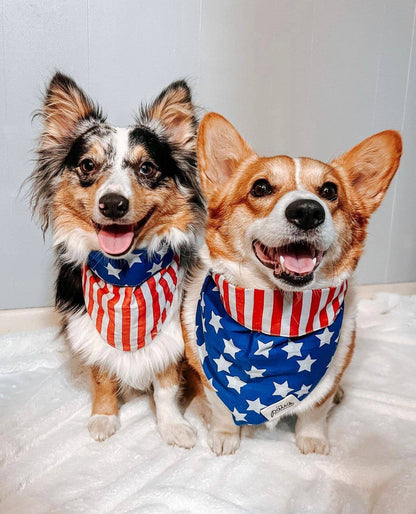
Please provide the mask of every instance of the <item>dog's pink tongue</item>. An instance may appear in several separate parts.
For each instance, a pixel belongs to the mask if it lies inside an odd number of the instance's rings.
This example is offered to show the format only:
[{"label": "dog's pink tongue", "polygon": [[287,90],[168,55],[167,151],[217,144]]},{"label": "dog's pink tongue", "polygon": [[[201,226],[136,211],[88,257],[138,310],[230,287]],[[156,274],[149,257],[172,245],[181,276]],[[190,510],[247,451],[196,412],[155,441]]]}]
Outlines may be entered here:
[{"label": "dog's pink tongue", "polygon": [[110,226],[103,226],[98,232],[98,239],[101,249],[105,252],[111,255],[120,255],[126,252],[131,246],[134,236],[134,229],[133,225],[112,225]]},{"label": "dog's pink tongue", "polygon": [[284,265],[287,270],[294,273],[303,274],[308,274],[312,272],[315,266],[313,258],[308,250],[303,251],[283,253],[284,261]]}]

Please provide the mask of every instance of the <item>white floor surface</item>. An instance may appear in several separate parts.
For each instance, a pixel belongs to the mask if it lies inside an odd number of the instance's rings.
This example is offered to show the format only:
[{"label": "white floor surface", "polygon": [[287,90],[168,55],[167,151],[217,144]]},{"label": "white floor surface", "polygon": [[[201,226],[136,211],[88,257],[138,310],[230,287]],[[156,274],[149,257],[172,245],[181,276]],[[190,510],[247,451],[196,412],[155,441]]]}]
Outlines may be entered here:
[{"label": "white floor surface", "polygon": [[71,356],[56,328],[0,336],[0,513],[7,513],[177,513],[349,513],[386,513],[403,514],[416,512],[416,297],[380,293],[373,298],[360,301],[356,353],[343,381],[345,399],[329,415],[331,455],[301,455],[294,443],[294,419],[282,421],[273,432],[265,428],[245,429],[240,449],[234,456],[215,457],[206,444],[206,429],[193,405],[185,414],[198,430],[199,439],[195,449],[187,450],[165,446],[156,430],[152,402],[146,394],[135,396],[122,406],[120,413],[121,428],[114,436],[101,444],[90,439],[86,425],[90,411],[90,391],[88,375]]}]

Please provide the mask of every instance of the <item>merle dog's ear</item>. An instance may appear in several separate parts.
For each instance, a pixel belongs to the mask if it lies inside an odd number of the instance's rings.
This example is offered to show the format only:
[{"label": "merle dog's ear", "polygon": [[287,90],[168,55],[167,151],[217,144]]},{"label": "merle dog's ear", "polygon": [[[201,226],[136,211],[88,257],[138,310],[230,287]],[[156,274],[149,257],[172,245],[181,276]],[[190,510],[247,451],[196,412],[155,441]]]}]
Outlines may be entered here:
[{"label": "merle dog's ear", "polygon": [[103,119],[99,110],[89,97],[83,92],[71,78],[62,74],[57,72],[52,79],[46,91],[43,107],[38,114],[43,118],[44,126],[41,143],[44,148],[56,144],[62,143],[64,139],[71,137],[74,133],[77,125],[81,120],[92,118]]},{"label": "merle dog's ear", "polygon": [[172,83],[160,93],[158,97],[149,105],[142,108],[139,122],[148,123],[156,119],[164,128],[169,141],[182,148],[191,151],[195,151],[196,147],[196,133],[198,124],[196,118],[195,107],[192,102],[192,98],[191,91],[188,85],[183,79]]}]

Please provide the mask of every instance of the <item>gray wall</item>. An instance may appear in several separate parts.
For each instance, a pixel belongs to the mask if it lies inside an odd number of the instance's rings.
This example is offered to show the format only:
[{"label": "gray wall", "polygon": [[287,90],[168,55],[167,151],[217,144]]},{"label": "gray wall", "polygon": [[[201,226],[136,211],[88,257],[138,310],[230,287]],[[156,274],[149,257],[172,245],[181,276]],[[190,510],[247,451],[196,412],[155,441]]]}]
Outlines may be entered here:
[{"label": "gray wall", "polygon": [[31,114],[39,105],[44,86],[56,68],[71,75],[102,105],[112,124],[127,125],[141,99],[149,99],[172,80],[185,76],[193,86],[195,99],[208,110],[215,110],[229,118],[260,154],[308,155],[323,160],[329,160],[373,133],[388,128],[402,130],[405,151],[400,169],[383,204],[371,222],[366,252],[359,266],[358,278],[361,283],[416,281],[416,237],[413,225],[416,218],[416,182],[413,171],[416,160],[416,95],[415,0],[119,0],[1,0],[0,115],[2,135],[0,143],[0,185],[5,195],[0,203],[1,277],[0,309],[51,305],[54,275],[49,237],[43,242],[40,230],[31,220],[23,193],[19,194],[19,187],[32,169],[33,149],[39,130],[38,122],[31,122]]}]

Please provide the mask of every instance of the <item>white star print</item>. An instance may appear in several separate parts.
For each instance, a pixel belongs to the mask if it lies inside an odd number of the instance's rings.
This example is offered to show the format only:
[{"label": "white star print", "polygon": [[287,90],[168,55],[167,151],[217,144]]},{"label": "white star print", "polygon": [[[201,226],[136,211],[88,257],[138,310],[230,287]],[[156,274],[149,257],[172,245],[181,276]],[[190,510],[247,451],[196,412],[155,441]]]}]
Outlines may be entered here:
[{"label": "white star print", "polygon": [[311,371],[311,367],[312,365],[316,360],[317,359],[312,359],[310,355],[308,355],[305,359],[296,361],[298,362],[299,368],[298,372],[305,371],[303,370],[310,371]]},{"label": "white star print", "polygon": [[303,344],[302,342],[298,343],[292,342],[294,341],[289,340],[287,344],[283,347],[282,348],[283,351],[287,352],[287,359],[289,359],[294,356],[302,356],[301,351]]},{"label": "white star print", "polygon": [[151,269],[147,272],[150,273],[152,275],[153,275],[162,269],[162,265],[161,263],[157,264],[158,263],[153,263],[153,265]]},{"label": "white star print", "polygon": [[218,330],[223,328],[220,321],[222,319],[221,316],[217,315],[213,312],[211,314],[211,319],[209,322],[210,325],[212,325],[216,333],[218,333]]},{"label": "white star print", "polygon": [[235,389],[239,394],[241,389],[241,388],[248,384],[246,384],[246,383],[237,377],[233,376],[227,376],[228,384],[229,387]]},{"label": "white star print", "polygon": [[107,272],[109,276],[113,276],[117,278],[118,279],[120,279],[119,275],[121,271],[122,270],[115,268],[109,261],[106,267],[107,271]]},{"label": "white star print", "polygon": [[133,254],[133,258],[132,256],[131,259],[128,259],[128,263],[130,268],[135,264],[138,263],[142,263],[141,254]]},{"label": "white star print", "polygon": [[253,411],[257,413],[260,413],[261,409],[262,409],[267,406],[265,405],[263,405],[260,400],[260,398],[257,398],[257,399],[253,401],[249,400],[246,400],[248,405],[247,410],[249,410]]},{"label": "white star print", "polygon": [[316,336],[320,341],[320,347],[321,347],[326,344],[330,344],[332,335],[334,334],[334,331],[332,332],[326,327],[322,334]]},{"label": "white star print", "polygon": [[232,364],[232,363],[226,360],[223,355],[219,355],[221,356],[217,359],[213,359],[217,366],[217,370],[218,372],[223,371],[229,372],[229,368]]},{"label": "white star print", "polygon": [[297,396],[299,398],[309,393],[309,389],[311,388],[311,385],[307,386],[306,385],[302,385],[301,389],[295,393]]},{"label": "white star print", "polygon": [[244,370],[250,377],[251,379],[261,377],[263,377],[263,373],[267,370],[265,369],[258,369],[253,366],[252,366],[250,370]]},{"label": "white star print", "polygon": [[236,421],[246,421],[246,414],[240,413],[235,407],[232,413]]},{"label": "white star print", "polygon": [[202,324],[203,332],[207,332],[205,324],[205,317],[203,317],[201,318]]},{"label": "white star print", "polygon": [[229,340],[223,339],[224,343],[224,353],[226,353],[230,355],[233,359],[235,358],[235,354],[241,350],[235,346],[233,341],[234,340],[230,339]]},{"label": "white star print", "polygon": [[203,363],[208,354],[206,349],[206,345],[204,342],[202,345],[198,345],[197,349],[201,362]]},{"label": "white star print", "polygon": [[204,294],[203,296],[202,294],[200,301],[201,309],[204,310],[205,306]]},{"label": "white star print", "polygon": [[273,346],[273,341],[272,341],[265,343],[259,340],[258,341],[258,349],[255,353],[254,351],[254,355],[262,355],[267,358],[269,357],[269,353]]},{"label": "white star print", "polygon": [[293,389],[288,386],[288,381],[283,382],[285,383],[280,384],[276,382],[273,382],[273,383],[275,387],[275,392],[272,394],[275,395],[282,396],[283,398],[286,397],[289,392],[293,391]]},{"label": "white star print", "polygon": [[156,252],[160,257],[162,259],[167,253],[169,249],[169,246],[167,244],[163,244],[160,249]]}]

